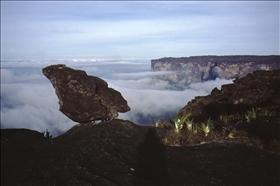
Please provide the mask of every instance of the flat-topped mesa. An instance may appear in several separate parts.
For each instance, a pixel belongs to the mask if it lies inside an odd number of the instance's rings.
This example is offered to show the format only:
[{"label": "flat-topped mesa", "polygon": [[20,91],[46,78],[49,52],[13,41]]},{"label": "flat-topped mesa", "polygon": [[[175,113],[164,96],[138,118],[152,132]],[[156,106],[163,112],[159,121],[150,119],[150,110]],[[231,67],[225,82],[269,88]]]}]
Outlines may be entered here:
[{"label": "flat-topped mesa", "polygon": [[121,93],[111,88],[108,88],[107,82],[97,77],[93,76],[88,76],[86,72],[81,70],[77,70],[70,68],[63,64],[59,64],[57,65],[53,65],[43,68],[43,73],[51,82],[59,99],[60,111],[74,121],[77,122],[83,123],[96,120],[100,120],[116,118],[118,116],[118,112],[126,112],[130,110],[130,108],[127,104],[127,101],[122,97]]},{"label": "flat-topped mesa", "polygon": [[174,82],[183,81],[187,84],[209,80],[213,80],[217,78],[230,79],[236,78],[236,77],[240,78],[246,76],[247,74],[257,70],[269,70],[280,69],[280,56],[278,55],[263,56],[245,55],[234,55],[230,56],[199,56],[176,58],[164,58],[151,60],[151,71],[177,71],[172,74],[164,75],[164,78],[170,80]]}]

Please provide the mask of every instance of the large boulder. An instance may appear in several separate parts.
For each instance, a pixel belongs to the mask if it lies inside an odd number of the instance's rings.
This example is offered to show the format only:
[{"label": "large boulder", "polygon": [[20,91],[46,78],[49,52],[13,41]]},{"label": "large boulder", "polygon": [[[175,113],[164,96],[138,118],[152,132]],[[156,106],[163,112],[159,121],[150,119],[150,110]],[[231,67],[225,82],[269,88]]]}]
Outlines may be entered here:
[{"label": "large boulder", "polygon": [[92,76],[88,76],[86,72],[81,70],[76,70],[68,67],[62,64],[53,65],[43,68],[43,73],[51,82],[59,99],[60,111],[74,121],[82,123],[91,121],[115,118],[118,116],[118,112],[126,112],[130,110],[130,108],[127,104],[127,101],[122,97],[121,93],[111,88],[108,88],[108,84],[103,80],[97,77]]}]

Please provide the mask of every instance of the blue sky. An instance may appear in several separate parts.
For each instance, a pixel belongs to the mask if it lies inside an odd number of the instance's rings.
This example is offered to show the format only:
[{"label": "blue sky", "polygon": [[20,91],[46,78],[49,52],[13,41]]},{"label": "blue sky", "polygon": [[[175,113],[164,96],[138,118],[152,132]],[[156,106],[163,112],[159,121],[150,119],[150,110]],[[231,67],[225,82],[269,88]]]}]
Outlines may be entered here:
[{"label": "blue sky", "polygon": [[144,58],[149,59],[165,57],[180,57],[198,55],[241,55],[245,54],[264,55],[279,54],[279,1],[264,2],[256,1],[245,2],[241,1],[220,1],[214,2],[210,1],[181,1],[175,2],[163,1],[147,2],[149,1],[137,2],[128,1],[118,2],[114,1],[96,2],[87,1],[83,2],[67,1],[55,2],[47,1],[43,2],[1,1],[1,59],[5,60],[12,59],[98,59]]}]

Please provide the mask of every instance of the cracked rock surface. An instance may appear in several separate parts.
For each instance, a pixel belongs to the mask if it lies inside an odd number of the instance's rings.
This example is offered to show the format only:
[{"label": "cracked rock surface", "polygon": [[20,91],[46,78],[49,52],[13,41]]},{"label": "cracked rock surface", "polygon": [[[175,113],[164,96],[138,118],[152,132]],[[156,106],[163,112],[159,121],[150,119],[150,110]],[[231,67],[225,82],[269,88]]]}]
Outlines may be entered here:
[{"label": "cracked rock surface", "polygon": [[122,97],[121,93],[111,88],[109,88],[107,82],[97,77],[93,76],[89,76],[85,71],[72,69],[62,64],[57,65],[53,65],[43,68],[43,73],[51,82],[59,99],[60,111],[74,121],[77,122],[83,123],[96,120],[100,120],[116,118],[118,116],[118,112],[126,112],[130,110],[130,108],[127,104],[127,101]]},{"label": "cracked rock surface", "polygon": [[173,185],[227,185],[231,186],[240,185],[279,185],[280,177],[279,155],[255,147],[232,143],[213,143],[191,146],[165,146],[160,142],[164,136],[165,129],[146,126],[139,126],[129,121],[115,119],[97,124],[87,123],[76,125],[65,133],[55,138],[47,140],[38,132],[25,129],[1,129],[1,185],[26,185],[30,186],[45,185],[82,185],[86,186],[95,185],[105,186],[124,185],[152,185],[156,186]]}]

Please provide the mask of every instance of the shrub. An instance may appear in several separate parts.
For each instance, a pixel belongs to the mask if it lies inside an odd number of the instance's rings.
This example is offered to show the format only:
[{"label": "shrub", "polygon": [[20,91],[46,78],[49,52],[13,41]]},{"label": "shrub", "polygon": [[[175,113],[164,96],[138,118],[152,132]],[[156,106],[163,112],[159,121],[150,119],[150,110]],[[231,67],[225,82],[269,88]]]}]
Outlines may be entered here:
[{"label": "shrub", "polygon": [[210,118],[208,119],[206,125],[205,123],[201,123],[201,128],[205,135],[206,138],[208,135],[208,134],[212,128],[212,122]]}]

